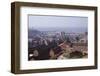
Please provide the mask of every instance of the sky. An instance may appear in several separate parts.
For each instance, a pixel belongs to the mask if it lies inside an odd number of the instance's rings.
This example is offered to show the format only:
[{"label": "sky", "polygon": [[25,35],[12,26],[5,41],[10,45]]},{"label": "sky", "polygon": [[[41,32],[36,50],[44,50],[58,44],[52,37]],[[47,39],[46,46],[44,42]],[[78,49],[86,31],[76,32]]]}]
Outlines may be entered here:
[{"label": "sky", "polygon": [[29,29],[35,29],[41,31],[58,31],[73,32],[86,32],[87,31],[88,23],[88,17],[80,17],[76,16],[78,17],[72,16],[52,16],[38,15],[29,15],[29,19],[28,17],[29,20],[29,24],[28,25]]}]

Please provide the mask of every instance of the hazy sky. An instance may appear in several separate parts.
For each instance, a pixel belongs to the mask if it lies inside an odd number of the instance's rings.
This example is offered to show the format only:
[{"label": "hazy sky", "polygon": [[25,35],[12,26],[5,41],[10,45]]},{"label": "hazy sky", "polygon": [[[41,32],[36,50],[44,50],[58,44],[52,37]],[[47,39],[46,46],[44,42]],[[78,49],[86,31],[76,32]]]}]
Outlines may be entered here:
[{"label": "hazy sky", "polygon": [[29,27],[29,28],[34,29],[36,29],[40,31],[68,31],[69,29],[70,32],[74,32],[78,31],[79,32],[83,32],[87,31],[88,22],[88,18],[86,17],[81,17],[67,16],[44,16],[40,15],[42,16],[36,15],[38,16],[34,15],[30,15],[32,16],[29,16],[29,25],[28,23]]}]

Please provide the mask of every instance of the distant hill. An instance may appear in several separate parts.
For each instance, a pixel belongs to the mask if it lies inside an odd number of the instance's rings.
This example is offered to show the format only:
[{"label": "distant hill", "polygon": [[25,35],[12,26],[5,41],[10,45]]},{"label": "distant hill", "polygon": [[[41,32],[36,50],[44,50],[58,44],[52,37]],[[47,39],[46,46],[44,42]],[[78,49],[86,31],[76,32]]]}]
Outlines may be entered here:
[{"label": "distant hill", "polygon": [[31,38],[35,37],[37,34],[41,34],[41,32],[37,30],[33,29],[28,29],[28,37]]}]

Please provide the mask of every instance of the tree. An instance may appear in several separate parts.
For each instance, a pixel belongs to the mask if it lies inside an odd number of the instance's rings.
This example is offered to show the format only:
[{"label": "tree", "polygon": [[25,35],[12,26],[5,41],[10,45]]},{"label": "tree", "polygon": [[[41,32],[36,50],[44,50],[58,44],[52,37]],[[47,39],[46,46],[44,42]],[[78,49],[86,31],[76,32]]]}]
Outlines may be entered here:
[{"label": "tree", "polygon": [[79,40],[79,37],[77,35],[76,39],[78,43]]},{"label": "tree", "polygon": [[68,36],[66,39],[68,43],[71,43],[70,38]]}]

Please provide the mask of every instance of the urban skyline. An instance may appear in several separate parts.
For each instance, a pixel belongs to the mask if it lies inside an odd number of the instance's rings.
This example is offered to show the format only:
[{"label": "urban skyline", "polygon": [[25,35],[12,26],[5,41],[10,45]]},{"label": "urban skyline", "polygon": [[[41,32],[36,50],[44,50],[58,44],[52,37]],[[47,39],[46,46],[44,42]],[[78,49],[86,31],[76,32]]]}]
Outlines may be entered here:
[{"label": "urban skyline", "polygon": [[31,60],[45,60],[54,59],[58,60],[61,59],[65,59],[82,58],[87,58],[88,56],[88,47],[87,49],[88,45],[88,18],[86,17],[73,17],[65,16],[67,17],[59,16],[35,16],[31,15],[33,16],[29,16],[28,37],[28,58],[29,62]]}]

